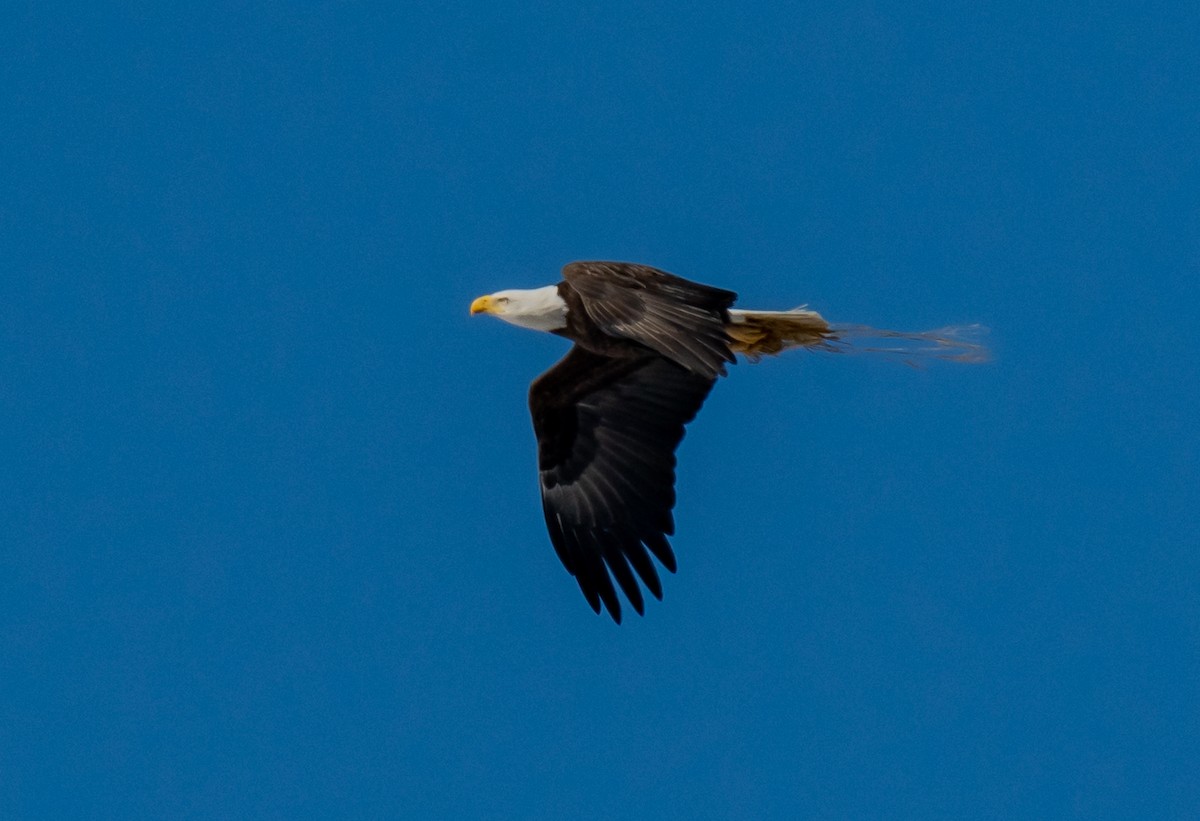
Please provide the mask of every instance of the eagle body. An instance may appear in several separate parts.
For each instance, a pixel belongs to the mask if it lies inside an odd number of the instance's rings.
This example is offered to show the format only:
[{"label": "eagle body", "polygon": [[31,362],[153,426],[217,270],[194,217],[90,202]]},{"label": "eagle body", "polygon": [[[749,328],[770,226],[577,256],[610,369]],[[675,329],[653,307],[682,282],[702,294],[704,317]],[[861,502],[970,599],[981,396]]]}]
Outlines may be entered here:
[{"label": "eagle body", "polygon": [[[833,349],[843,335],[815,312],[801,308],[788,311],[734,310],[735,292],[693,282],[649,266],[617,262],[575,262],[564,266],[562,282],[536,289],[500,291],[473,301],[471,314],[488,313],[515,325],[556,334],[574,342],[568,354],[530,385],[529,406],[538,447],[538,468],[543,510],[552,546],[596,613],[604,608],[619,624],[622,612],[617,586],[638,614],[645,612],[642,587],[661,600],[662,588],[655,562],[674,573],[677,562],[668,538],[674,534],[676,448],[719,377],[739,354],[751,360],[794,347]],[[902,338],[945,342],[929,335],[894,335]]]}]

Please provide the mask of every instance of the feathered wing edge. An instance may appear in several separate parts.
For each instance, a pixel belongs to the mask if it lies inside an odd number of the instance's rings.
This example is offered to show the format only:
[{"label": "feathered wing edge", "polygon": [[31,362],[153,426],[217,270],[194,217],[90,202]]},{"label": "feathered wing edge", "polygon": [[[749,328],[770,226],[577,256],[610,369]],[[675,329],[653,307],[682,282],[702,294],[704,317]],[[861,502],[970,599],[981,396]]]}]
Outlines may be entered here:
[{"label": "feathered wing edge", "polygon": [[737,298],[735,292],[693,282],[649,266],[615,262],[574,262],[563,267],[564,281],[580,296],[587,315],[606,333],[638,342],[693,372],[706,377],[724,376],[726,364],[736,362],[727,332],[728,310]]},{"label": "feathered wing edge", "polygon": [[538,462],[544,514],[551,542],[564,566],[574,577],[592,609],[599,613],[602,603],[616,623],[621,621],[621,608],[614,581],[638,613],[643,613],[643,598],[637,578],[655,598],[662,598],[662,586],[651,555],[669,572],[676,571],[675,557],[667,538],[674,533],[675,450],[716,380],[695,374],[663,357],[648,355],[639,359],[616,359],[596,355],[577,346],[530,386],[530,408],[538,444]]}]

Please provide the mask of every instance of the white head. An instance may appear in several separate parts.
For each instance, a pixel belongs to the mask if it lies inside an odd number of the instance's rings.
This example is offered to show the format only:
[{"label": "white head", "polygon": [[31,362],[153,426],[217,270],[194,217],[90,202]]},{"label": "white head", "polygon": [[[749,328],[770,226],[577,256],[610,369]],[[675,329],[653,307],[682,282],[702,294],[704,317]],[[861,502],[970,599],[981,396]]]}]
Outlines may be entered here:
[{"label": "white head", "polygon": [[512,324],[534,330],[547,331],[559,330],[566,327],[567,305],[558,293],[556,284],[529,290],[503,290],[474,300],[470,308],[471,314],[488,313]]}]

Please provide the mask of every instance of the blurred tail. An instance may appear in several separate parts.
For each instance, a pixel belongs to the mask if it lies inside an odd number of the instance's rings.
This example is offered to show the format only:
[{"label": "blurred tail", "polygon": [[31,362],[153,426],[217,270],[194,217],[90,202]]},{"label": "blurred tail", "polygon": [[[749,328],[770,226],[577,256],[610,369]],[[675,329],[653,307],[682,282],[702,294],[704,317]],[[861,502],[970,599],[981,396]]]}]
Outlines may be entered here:
[{"label": "blurred tail", "polygon": [[873,353],[897,356],[910,365],[922,359],[935,359],[968,363],[987,362],[990,358],[989,349],[977,340],[988,332],[983,325],[952,326],[923,332],[905,332],[877,329],[860,325],[830,325],[819,313],[801,307],[786,311],[754,311],[729,309],[730,321],[725,328],[732,341],[731,349],[753,362],[765,355],[774,355],[791,348],[799,347],[838,353]]}]

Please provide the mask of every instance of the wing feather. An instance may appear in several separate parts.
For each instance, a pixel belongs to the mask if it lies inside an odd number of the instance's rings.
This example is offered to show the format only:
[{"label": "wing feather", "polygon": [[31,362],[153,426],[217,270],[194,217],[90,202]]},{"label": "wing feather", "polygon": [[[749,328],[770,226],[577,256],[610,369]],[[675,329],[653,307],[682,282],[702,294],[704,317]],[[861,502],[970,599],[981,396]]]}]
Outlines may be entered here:
[{"label": "wing feather", "polygon": [[563,267],[563,278],[580,296],[587,315],[606,333],[638,342],[697,374],[712,377],[725,374],[725,365],[735,361],[725,327],[729,320],[728,310],[737,297],[733,292],[689,281],[649,266],[618,262],[574,262]]},{"label": "wing feather", "polygon": [[538,461],[543,507],[551,541],[565,568],[572,573],[590,605],[598,612],[602,605],[618,623],[622,614],[615,587],[619,587],[636,612],[643,613],[644,599],[637,579],[658,599],[662,594],[661,582],[650,555],[673,573],[677,565],[666,536],[674,532],[675,450],[684,435],[684,427],[695,416],[714,384],[715,377],[697,374],[664,357],[649,353],[637,358],[608,358],[577,346],[531,386],[530,405],[538,447]]}]

